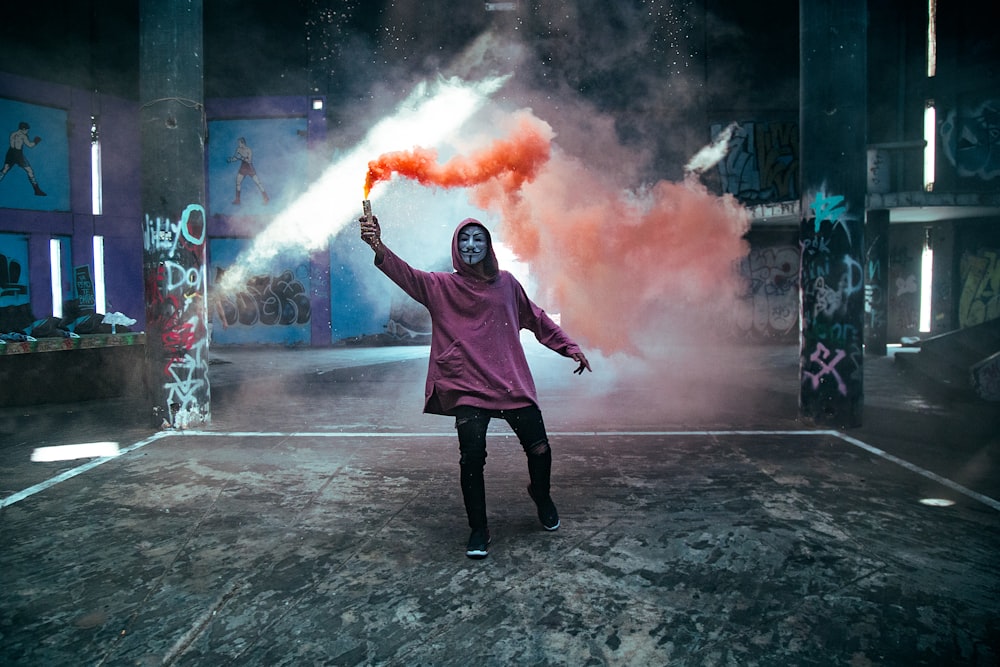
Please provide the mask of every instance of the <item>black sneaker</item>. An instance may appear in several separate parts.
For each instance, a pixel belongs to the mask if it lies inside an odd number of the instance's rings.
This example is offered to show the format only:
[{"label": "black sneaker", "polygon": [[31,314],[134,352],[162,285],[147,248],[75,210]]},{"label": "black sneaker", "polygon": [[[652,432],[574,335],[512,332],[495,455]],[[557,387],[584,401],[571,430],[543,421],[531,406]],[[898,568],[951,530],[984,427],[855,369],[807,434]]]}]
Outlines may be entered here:
[{"label": "black sneaker", "polygon": [[466,554],[469,558],[476,559],[482,559],[487,557],[488,553],[488,546],[491,541],[491,536],[488,529],[477,529],[472,531],[467,546]]},{"label": "black sneaker", "polygon": [[560,526],[560,521],[557,510],[550,496],[543,498],[536,497],[531,484],[527,488],[529,494],[536,505],[538,510],[538,517],[543,527],[548,531],[556,531]]}]

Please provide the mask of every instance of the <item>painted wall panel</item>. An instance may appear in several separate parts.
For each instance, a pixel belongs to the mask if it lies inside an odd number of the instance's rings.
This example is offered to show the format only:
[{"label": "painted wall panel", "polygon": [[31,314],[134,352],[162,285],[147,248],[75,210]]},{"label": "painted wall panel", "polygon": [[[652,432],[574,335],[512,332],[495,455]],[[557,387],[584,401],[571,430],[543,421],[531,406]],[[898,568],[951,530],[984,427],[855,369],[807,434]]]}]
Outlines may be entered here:
[{"label": "painted wall panel", "polygon": [[306,345],[310,343],[310,324],[312,316],[310,304],[310,270],[309,257],[304,253],[284,253],[275,257],[267,271],[250,276],[236,294],[218,294],[214,288],[226,271],[249,245],[249,239],[209,238],[209,290],[212,343],[223,345],[256,344]]},{"label": "painted wall panel", "polygon": [[4,163],[0,172],[0,207],[45,211],[70,211],[69,152],[67,114],[65,110],[7,99],[0,99],[0,132],[6,139],[3,145]]},{"label": "painted wall panel", "polygon": [[[305,117],[259,119],[215,120],[209,122],[210,141],[207,149],[208,201],[211,214],[236,215],[271,215],[289,205],[312,180],[308,170],[307,139],[307,121]],[[237,197],[237,182],[241,193]]]}]

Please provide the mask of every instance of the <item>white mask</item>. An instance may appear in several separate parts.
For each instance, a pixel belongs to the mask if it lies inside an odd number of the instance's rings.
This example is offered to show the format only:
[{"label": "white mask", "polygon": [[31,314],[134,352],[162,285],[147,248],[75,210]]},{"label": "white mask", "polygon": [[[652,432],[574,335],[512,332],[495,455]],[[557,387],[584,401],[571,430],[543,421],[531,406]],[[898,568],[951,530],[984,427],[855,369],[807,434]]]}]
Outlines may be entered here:
[{"label": "white mask", "polygon": [[457,242],[460,255],[465,263],[469,265],[474,265],[482,261],[486,256],[489,247],[488,232],[481,225],[470,224],[462,229],[458,236]]}]

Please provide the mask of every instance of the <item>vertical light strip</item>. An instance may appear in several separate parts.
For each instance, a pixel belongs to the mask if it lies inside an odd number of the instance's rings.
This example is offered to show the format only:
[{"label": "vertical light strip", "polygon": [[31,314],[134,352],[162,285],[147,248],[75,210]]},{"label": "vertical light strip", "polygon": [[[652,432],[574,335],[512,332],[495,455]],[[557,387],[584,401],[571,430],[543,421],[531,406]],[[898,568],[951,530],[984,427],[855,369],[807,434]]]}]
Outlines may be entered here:
[{"label": "vertical light strip", "polygon": [[936,147],[936,113],[934,105],[934,100],[927,100],[925,103],[924,120],[924,138],[925,142],[923,171],[924,179],[924,190],[928,192],[933,191],[936,176],[935,171]]},{"label": "vertical light strip", "polygon": [[933,251],[931,239],[931,228],[926,228],[925,237],[921,260],[920,299],[919,330],[922,333],[930,332],[932,327],[932,295],[933,273]]},{"label": "vertical light strip", "polygon": [[106,304],[105,279],[104,269],[105,267],[104,246],[104,236],[94,235],[93,240],[94,272],[95,312],[100,313],[106,313]]},{"label": "vertical light strip", "polygon": [[59,238],[52,238],[50,241],[50,273],[51,281],[52,313],[53,317],[62,318],[63,314],[62,271],[61,243]]},{"label": "vertical light strip", "polygon": [[928,0],[928,18],[927,41],[927,76],[930,78],[936,76],[936,0]]},{"label": "vertical light strip", "polygon": [[92,189],[92,213],[100,216],[103,212],[103,183],[101,153],[101,148],[96,117],[92,115],[91,140],[92,138],[91,149]]}]

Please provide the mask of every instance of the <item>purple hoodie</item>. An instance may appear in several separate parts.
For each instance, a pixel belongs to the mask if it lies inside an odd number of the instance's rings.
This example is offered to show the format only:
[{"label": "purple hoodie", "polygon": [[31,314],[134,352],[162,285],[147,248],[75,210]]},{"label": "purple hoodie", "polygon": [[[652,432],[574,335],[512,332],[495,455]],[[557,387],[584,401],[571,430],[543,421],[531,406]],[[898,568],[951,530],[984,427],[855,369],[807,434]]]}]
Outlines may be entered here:
[{"label": "purple hoodie", "polygon": [[458,235],[469,224],[484,225],[473,218],[466,218],[455,230],[452,241],[452,259],[455,273],[421,271],[413,268],[387,248],[378,267],[410,296],[429,310],[432,322],[430,357],[425,389],[425,413],[450,415],[457,406],[470,406],[498,410],[537,405],[536,389],[520,340],[520,329],[529,329],[542,344],[568,358],[581,350],[546,313],[529,299],[520,283],[508,271],[499,270],[490,235],[487,255],[480,263],[470,266],[459,256]]}]

